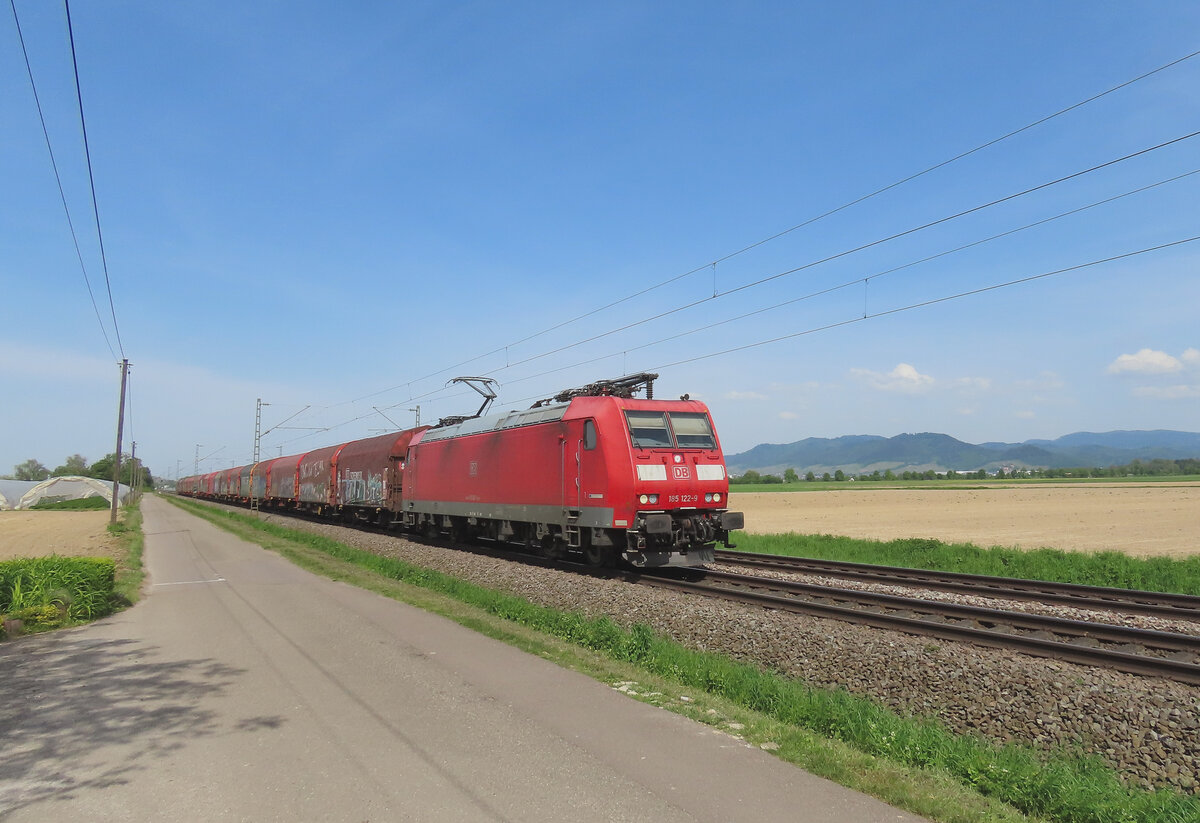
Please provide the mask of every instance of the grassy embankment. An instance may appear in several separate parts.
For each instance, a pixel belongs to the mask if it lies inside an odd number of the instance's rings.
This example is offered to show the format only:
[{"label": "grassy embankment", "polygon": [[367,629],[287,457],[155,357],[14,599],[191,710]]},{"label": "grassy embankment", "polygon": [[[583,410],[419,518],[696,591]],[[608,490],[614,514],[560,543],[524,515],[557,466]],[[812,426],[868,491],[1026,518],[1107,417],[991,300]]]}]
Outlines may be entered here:
[{"label": "grassy embankment", "polygon": [[1177,823],[1200,820],[1200,798],[1128,788],[1101,763],[1066,752],[1044,754],[1023,746],[997,744],[974,736],[956,735],[935,720],[905,717],[875,703],[839,690],[820,689],[722,656],[689,649],[640,625],[623,626],[606,617],[592,618],[551,609],[430,570],[349,547],[334,540],[176,498],[166,498],[184,508],[309,569],[439,613],[469,627],[617,686],[631,695],[730,732],[798,766],[937,821],[963,823],[1038,820],[1072,823]]},{"label": "grassy embankment", "polygon": [[[136,601],[144,574],[141,560],[143,544],[140,510],[135,506],[122,507],[120,521],[107,528],[118,540],[112,557],[58,557],[21,558],[0,562],[0,637],[47,630],[82,624],[110,614]],[[81,506],[77,500],[43,506],[42,509],[73,510],[96,508],[92,505]]]},{"label": "grassy embankment", "polygon": [[856,562],[975,574],[1200,595],[1200,555],[1179,559],[1160,557],[1134,557],[1114,551],[1090,553],[1045,549],[1027,550],[1001,547],[983,548],[969,544],[952,544],[929,538],[912,538],[882,541],[827,535],[764,535],[737,533],[736,544],[739,551]]}]

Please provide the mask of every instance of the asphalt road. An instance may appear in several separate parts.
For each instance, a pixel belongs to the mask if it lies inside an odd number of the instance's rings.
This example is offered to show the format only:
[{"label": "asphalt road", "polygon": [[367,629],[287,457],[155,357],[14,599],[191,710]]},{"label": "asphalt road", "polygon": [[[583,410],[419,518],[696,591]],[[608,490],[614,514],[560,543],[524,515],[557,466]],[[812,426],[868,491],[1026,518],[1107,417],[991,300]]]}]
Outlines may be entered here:
[{"label": "asphalt road", "polygon": [[87,627],[0,643],[0,821],[88,820],[555,821],[910,821],[918,818],[808,774],[701,724],[627,698],[611,688],[412,607],[307,573],[278,557],[150,496],[144,501],[148,592],[136,607]]}]

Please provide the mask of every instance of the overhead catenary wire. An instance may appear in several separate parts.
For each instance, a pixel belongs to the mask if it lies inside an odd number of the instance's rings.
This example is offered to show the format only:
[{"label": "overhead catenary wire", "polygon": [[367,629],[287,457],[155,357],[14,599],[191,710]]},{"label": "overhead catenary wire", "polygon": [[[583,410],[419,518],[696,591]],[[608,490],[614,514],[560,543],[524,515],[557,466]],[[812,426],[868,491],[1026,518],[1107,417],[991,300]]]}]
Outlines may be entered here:
[{"label": "overhead catenary wire", "polygon": [[701,326],[660,338],[599,357],[589,359],[535,374],[508,380],[509,385],[523,382],[631,352],[638,351],[698,333],[708,332],[717,327],[739,321],[787,306],[806,301],[872,280],[878,279],[907,269],[1006,237],[1174,182],[1200,174],[1200,168],[1072,209],[1002,232],[931,255],[867,275],[861,276],[796,297],[723,319],[710,321]]},{"label": "overhead catenary wire", "polygon": [[1200,50],[1196,50],[1106,89],[1098,93],[1051,113],[935,164],[752,243],[716,259],[623,297],[471,358],[412,380],[337,405],[359,402],[425,380],[478,361],[615,307],[727,261],[839,213],[1012,138],[1173,67],[1200,56]]},{"label": "overhead catenary wire", "polygon": [[1200,130],[1126,155],[970,208],[824,257],[784,271],[746,283],[711,296],[707,295],[691,302],[583,339],[493,369],[488,375],[550,356],[663,318],[815,267],[949,222],[1121,163],[1199,136]]},{"label": "overhead catenary wire", "polygon": [[[972,296],[1060,275],[1180,246],[1200,240],[1200,234],[1178,240],[1050,271],[1018,278],[915,303],[837,321],[791,333],[678,360],[645,367],[644,371],[657,371],[769,345],[787,340],[844,327],[878,318],[915,310]],[[541,399],[543,395],[539,394],[499,404],[507,407]],[[597,362],[615,356],[608,354],[586,362]],[[553,372],[546,373],[508,382],[511,384]],[[578,363],[564,368],[571,368],[586,363]]]},{"label": "overhead catenary wire", "polygon": [[[485,373],[492,375],[610,336],[817,266],[983,210],[1152,152],[1200,136],[1200,131],[1196,131],[973,207],[820,259],[746,283],[713,296],[706,296],[691,302],[554,349],[500,366]],[[1198,174],[1200,170],[1193,170],[1063,212],[1028,224],[897,266],[864,276],[858,276],[846,282],[728,319],[706,323],[704,327],[676,334],[616,352],[586,359],[530,375],[505,381],[510,385],[595,363],[655,345],[766,311],[826,294],[932,260],[1145,191]],[[446,386],[411,397],[401,403],[386,407],[390,409],[415,399],[426,399],[442,393]],[[371,411],[322,429],[333,430],[372,416]],[[879,316],[864,309],[861,319]],[[519,400],[501,405],[507,406],[523,402]],[[651,370],[668,366],[654,366]]]},{"label": "overhead catenary wire", "polygon": [[[896,308],[870,313],[780,336],[672,362],[645,367],[650,371],[660,370],[842,327],[855,323],[917,309],[1117,261],[1193,242],[1200,237],[1196,236],[1024,277]],[[859,277],[814,293],[775,304],[721,322],[730,322],[876,278],[1031,228],[1200,173],[1197,169],[1073,209],[933,255],[882,271]],[[617,352],[613,352],[545,371],[506,381],[510,385],[595,363],[694,333],[702,329],[695,329]],[[543,398],[540,394],[502,403],[503,408]],[[327,431],[370,417],[369,413],[323,429]],[[440,388],[417,397],[422,399],[440,393]]]},{"label": "overhead catenary wire", "polygon": [[849,325],[867,320],[901,313],[1034,281],[1179,246],[1200,240],[1200,234],[1186,238],[1043,273],[1023,277],[904,306],[855,317],[847,320],[735,347],[651,367],[653,369],[663,369],[759,347],[818,332]]},{"label": "overhead catenary wire", "polygon": [[91,303],[106,345],[114,360],[117,358],[96,301],[81,251],[78,238],[70,212],[60,174],[52,146],[42,107],[14,0],[10,0],[10,5],[41,127],[57,186],[76,254]]}]

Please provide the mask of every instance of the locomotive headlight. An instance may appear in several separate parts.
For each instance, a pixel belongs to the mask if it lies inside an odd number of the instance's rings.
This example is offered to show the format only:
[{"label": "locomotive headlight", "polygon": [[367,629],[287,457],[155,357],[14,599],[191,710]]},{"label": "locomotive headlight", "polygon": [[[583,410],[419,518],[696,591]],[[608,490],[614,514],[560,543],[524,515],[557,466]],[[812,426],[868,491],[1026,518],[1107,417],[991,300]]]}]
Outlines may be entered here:
[{"label": "locomotive headlight", "polygon": [[706,503],[711,503],[714,499],[714,495],[711,493],[706,493],[704,498]]},{"label": "locomotive headlight", "polygon": [[641,494],[639,498],[639,502],[644,505],[649,503],[649,496],[645,494]]},{"label": "locomotive headlight", "polygon": [[718,502],[718,504],[721,500],[721,494],[719,493],[714,493],[712,497],[713,501],[714,502]]},{"label": "locomotive headlight", "polygon": [[652,504],[658,504],[659,494],[650,494],[649,497],[649,502]]}]

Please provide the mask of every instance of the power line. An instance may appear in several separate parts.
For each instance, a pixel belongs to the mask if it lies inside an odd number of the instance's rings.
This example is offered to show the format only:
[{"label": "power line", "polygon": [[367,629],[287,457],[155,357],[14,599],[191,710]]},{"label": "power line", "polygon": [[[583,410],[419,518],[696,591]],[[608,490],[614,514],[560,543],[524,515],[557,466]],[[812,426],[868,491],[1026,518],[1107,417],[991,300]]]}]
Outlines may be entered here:
[{"label": "power line", "polygon": [[1056,179],[890,235],[727,290],[600,333],[523,359],[492,370],[487,374],[494,374],[507,369],[547,357],[663,318],[712,301],[756,287],[764,284],[850,255],[957,219],[1097,171],[1198,136],[1200,131],[1195,132],[1158,144]]},{"label": "power line", "polygon": [[[879,312],[871,313],[759,341],[667,363],[646,367],[650,371],[656,371],[764,346],[783,341],[851,325],[880,317],[901,313],[1059,275],[1178,246],[1200,240],[1200,234],[1188,238],[1063,268],[1011,280]],[[610,354],[592,360],[512,381],[510,384],[615,356]],[[540,394],[504,403],[505,407],[540,399],[544,396]]]},{"label": "power line", "polygon": [[849,325],[867,320],[909,311],[1054,276],[1169,248],[1200,240],[1200,234],[1188,238],[1051,271],[1015,279],[950,295],[858,317],[753,343],[743,345],[652,367],[652,370],[668,368],[758,347],[818,332]]},{"label": "power line", "polygon": [[509,380],[507,384],[512,385],[567,370],[595,363],[603,360],[648,348],[702,332],[709,332],[720,326],[739,321],[787,306],[806,301],[862,283],[877,279],[937,259],[1039,226],[1146,191],[1199,174],[1200,169],[1191,171],[1073,209],[928,256],[868,275],[862,276],[797,297],[782,301],[721,320],[712,321],[698,327],[627,348],[620,352],[614,352],[534,374]]},{"label": "power line", "polygon": [[64,189],[49,136],[48,130],[33,75],[30,62],[14,0],[10,0],[11,7],[35,102],[43,134],[76,253],[95,314],[107,347],[115,360],[117,356],[113,349],[98,308],[82,256],[77,235],[70,214]]},{"label": "power line", "polygon": [[114,330],[121,356],[123,359],[125,355],[119,330],[104,247],[89,146],[79,76],[69,5],[69,0],[64,0],[74,76],[84,146],[92,201],[100,252]]},{"label": "power line", "polygon": [[[910,175],[757,241],[707,263],[616,300],[479,355],[412,380],[362,396],[338,405],[355,403],[411,385],[461,367],[509,349],[622,304],[660,288],[706,270],[889,191],[1000,143],[1200,55],[1200,49],[1192,52],[1056,111]],[[682,307],[680,311],[706,301],[702,300]],[[516,364],[508,363],[505,368]]]},{"label": "power line", "polygon": [[[1200,49],[1039,119],[913,174],[744,247],[708,263],[595,309],[508,344],[510,348],[643,295],[649,292],[720,264],[786,235],[838,213],[1004,141],[1160,72],[1200,55]],[[502,347],[480,357],[497,353],[507,347]]]},{"label": "power line", "polygon": [[[485,373],[491,375],[563,352],[577,347],[687,310],[797,273],[895,240],[1028,195],[1176,144],[1200,136],[1200,130],[1190,133],[1057,178],[955,213],[839,252],[741,285],[723,292],[713,294],[594,335],[522,359],[491,370]],[[425,398],[441,393],[445,387],[415,396],[411,396],[402,403]],[[365,413],[359,416],[327,428],[336,428],[369,417],[371,413]],[[1094,204],[1069,211],[1058,216],[1065,216],[1118,198],[1114,197]],[[1191,172],[1178,177],[1140,188],[1126,194],[1136,193],[1166,182],[1188,176]],[[814,297],[849,285],[827,288],[808,297]],[[387,389],[347,402],[351,403],[393,390]],[[463,365],[489,355],[485,354],[459,364]],[[871,275],[868,280],[890,272],[886,271]],[[957,250],[950,250],[926,259],[945,255]],[[506,347],[494,350],[488,354],[505,351]],[[863,278],[855,278],[851,283],[863,282]],[[403,384],[411,388],[412,383],[425,378]],[[1049,218],[1028,227],[1057,218]],[[606,355],[597,359],[605,359],[615,355]],[[986,241],[979,241],[964,248]],[[546,373],[564,370],[560,368]],[[916,263],[904,264],[910,266]],[[439,373],[435,372],[426,377]],[[595,362],[590,360],[584,363]]]}]

